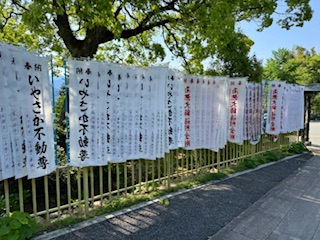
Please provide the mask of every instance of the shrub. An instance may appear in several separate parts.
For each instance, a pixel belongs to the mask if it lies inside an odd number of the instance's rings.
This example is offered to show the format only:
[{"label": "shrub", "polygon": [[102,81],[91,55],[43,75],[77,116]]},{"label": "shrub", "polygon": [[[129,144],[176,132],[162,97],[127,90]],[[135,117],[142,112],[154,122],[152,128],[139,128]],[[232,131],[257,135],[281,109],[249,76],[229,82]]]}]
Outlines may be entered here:
[{"label": "shrub", "polygon": [[7,240],[21,240],[30,239],[37,231],[37,227],[35,219],[31,218],[29,214],[22,212],[16,211],[12,213],[11,212],[10,216],[4,216],[0,218],[0,239]]},{"label": "shrub", "polygon": [[297,142],[299,143],[295,143],[291,144],[289,148],[288,147],[288,152],[290,153],[297,154],[302,153],[306,151],[308,151],[308,150],[305,145],[301,142]]}]

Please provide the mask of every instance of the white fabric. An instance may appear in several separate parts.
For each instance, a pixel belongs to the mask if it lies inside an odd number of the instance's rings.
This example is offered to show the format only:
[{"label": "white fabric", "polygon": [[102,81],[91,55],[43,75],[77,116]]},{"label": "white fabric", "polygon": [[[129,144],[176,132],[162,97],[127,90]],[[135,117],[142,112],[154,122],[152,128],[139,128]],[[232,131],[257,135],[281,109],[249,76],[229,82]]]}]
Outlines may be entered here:
[{"label": "white fabric", "polygon": [[211,121],[211,138],[210,142],[211,142],[210,147],[213,151],[217,151],[225,146],[227,142],[227,121],[226,121],[228,113],[227,100],[228,85],[227,84],[227,78],[221,77],[216,77],[212,79],[212,85],[211,89],[212,93]]},{"label": "white fabric", "polygon": [[[1,64],[0,93],[0,117],[1,129],[0,127],[1,138],[0,142],[1,146],[0,154],[2,171],[1,176],[1,180],[9,178],[15,176],[15,169],[14,164],[17,159],[13,155],[13,151],[11,151],[11,147],[12,139],[19,137],[17,132],[13,133],[12,130],[11,117],[11,113],[14,113],[12,107],[17,107],[11,105],[10,101],[8,101],[8,96],[15,91],[14,86],[8,86],[8,82],[16,81],[12,78],[12,73],[15,73],[14,69],[14,65],[11,64],[12,54],[9,50],[5,48],[1,48],[0,52],[1,54]],[[13,138],[10,136],[15,135]],[[8,95],[8,90],[10,92]]]},{"label": "white fabric", "polygon": [[168,73],[166,88],[166,99],[167,119],[168,139],[169,149],[176,149],[183,146],[181,138],[182,136],[181,132],[183,129],[183,90],[182,80],[177,72],[170,70]]},{"label": "white fabric", "polygon": [[265,108],[265,95],[266,97],[265,90],[265,82],[263,79],[261,86],[261,134],[264,134],[265,132],[265,122],[264,118]]},{"label": "white fabric", "polygon": [[243,134],[244,116],[244,112],[246,92],[246,88],[247,80],[244,78],[239,78],[237,79],[230,79],[228,89],[228,116],[227,120],[228,124],[228,132],[227,137],[229,142],[240,144],[244,143],[243,142]]},{"label": "white fabric", "polygon": [[[17,52],[15,56],[15,61],[17,74],[17,78],[19,82],[21,91],[27,91],[27,94],[19,94],[19,101],[24,105],[21,105],[22,122],[24,138],[26,159],[26,163],[28,174],[28,178],[37,178],[48,174],[54,171],[57,167],[55,163],[52,110],[52,95],[48,72],[48,58],[41,58],[29,53]],[[22,134],[20,131],[20,137]]]},{"label": "white fabric", "polygon": [[261,119],[263,116],[261,113],[261,101],[262,101],[261,97],[261,93],[262,85],[260,84],[255,83],[254,85],[253,98],[253,133],[250,142],[252,145],[256,145],[259,142],[261,133]]},{"label": "white fabric", "polygon": [[197,147],[196,142],[196,134],[195,136],[196,128],[196,119],[195,114],[196,114],[195,110],[196,106],[196,97],[197,91],[196,80],[195,76],[185,76],[184,81],[185,86],[184,89],[184,108],[185,130],[185,149],[189,149],[189,150],[198,148]]},{"label": "white fabric", "polygon": [[272,81],[273,82],[269,82],[268,106],[267,111],[267,116],[266,133],[276,135],[280,134],[280,122],[281,116],[282,96],[283,96],[284,88],[285,83]]},{"label": "white fabric", "polygon": [[95,83],[96,83],[97,73],[96,69],[93,69],[91,62],[85,61],[69,60],[69,69],[70,73],[69,88],[69,95],[70,115],[69,119],[70,123],[70,165],[79,167],[88,166],[92,166],[96,164],[96,162],[92,155],[95,142],[92,142],[94,133],[96,131],[95,126],[95,121],[94,117],[95,113],[94,104],[94,97],[97,91]]}]

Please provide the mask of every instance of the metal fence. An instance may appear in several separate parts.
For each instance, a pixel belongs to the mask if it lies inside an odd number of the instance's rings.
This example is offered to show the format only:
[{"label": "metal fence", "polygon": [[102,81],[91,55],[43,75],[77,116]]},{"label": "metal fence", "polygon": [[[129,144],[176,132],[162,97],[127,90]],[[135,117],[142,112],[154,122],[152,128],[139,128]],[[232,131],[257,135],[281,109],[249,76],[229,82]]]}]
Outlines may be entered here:
[{"label": "metal fence", "polygon": [[2,194],[2,201],[4,204],[5,213],[16,210],[28,212],[33,216],[43,218],[44,221],[48,222],[63,215],[70,215],[76,212],[81,213],[88,214],[91,209],[104,205],[114,198],[125,197],[129,194],[142,194],[146,190],[156,190],[160,187],[169,189],[173,182],[177,182],[188,177],[205,172],[215,171],[243,161],[244,158],[261,154],[268,151],[280,149],[289,145],[294,135],[280,135],[276,142],[271,135],[262,135],[260,142],[256,145],[250,145],[249,141],[245,141],[243,145],[228,143],[226,147],[218,152],[214,152],[208,149],[190,150],[178,149],[166,154],[164,158],[154,160],[147,160],[143,159],[135,160],[130,160],[125,163],[110,163],[106,166],[77,168],[78,167],[61,166],[52,174],[40,178],[28,180],[24,178],[16,180],[12,179],[7,179],[0,183],[4,196]]}]

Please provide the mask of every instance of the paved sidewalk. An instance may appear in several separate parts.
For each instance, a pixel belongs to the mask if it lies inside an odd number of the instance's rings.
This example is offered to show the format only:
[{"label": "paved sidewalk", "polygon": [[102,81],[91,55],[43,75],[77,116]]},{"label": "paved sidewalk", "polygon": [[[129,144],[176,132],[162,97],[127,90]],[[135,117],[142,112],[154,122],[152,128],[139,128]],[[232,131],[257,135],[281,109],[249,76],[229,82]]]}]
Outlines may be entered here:
[{"label": "paved sidewalk", "polygon": [[232,221],[216,234],[208,239],[213,240],[297,240],[320,240],[320,163],[319,148],[311,147],[314,152],[315,156],[310,159],[306,164],[279,184]]},{"label": "paved sidewalk", "polygon": [[[124,214],[113,216],[102,216],[93,219],[69,229],[65,229],[55,234],[43,235],[35,239],[55,239],[64,240],[87,239],[122,239],[152,240],[177,239],[189,240],[207,239],[223,228],[224,229],[211,239],[224,239],[219,237],[230,236],[226,239],[252,239],[257,240],[269,236],[271,232],[279,226],[279,232],[284,232],[284,228],[295,230],[288,225],[291,221],[280,223],[286,217],[286,213],[292,210],[299,218],[304,212],[311,213],[305,216],[311,216],[312,224],[305,224],[305,232],[313,236],[317,228],[320,217],[320,209],[311,197],[316,193],[320,199],[320,184],[317,192],[309,186],[316,186],[315,176],[320,169],[319,157],[314,157],[310,163],[311,154],[305,154],[237,175],[219,182],[207,184],[196,189],[178,194],[170,198],[170,204],[166,206],[158,203],[149,204],[131,211],[125,209]],[[302,210],[295,210],[295,206],[299,207],[301,205],[308,209]],[[301,226],[296,231],[300,233]],[[313,206],[309,210],[309,203]],[[261,232],[254,232],[258,228]],[[285,192],[282,188],[288,188]],[[261,215],[249,215],[256,213]],[[246,229],[244,233],[241,228]],[[226,225],[235,219],[231,224]],[[270,194],[275,191],[275,195]],[[244,211],[246,212],[238,217]]]}]

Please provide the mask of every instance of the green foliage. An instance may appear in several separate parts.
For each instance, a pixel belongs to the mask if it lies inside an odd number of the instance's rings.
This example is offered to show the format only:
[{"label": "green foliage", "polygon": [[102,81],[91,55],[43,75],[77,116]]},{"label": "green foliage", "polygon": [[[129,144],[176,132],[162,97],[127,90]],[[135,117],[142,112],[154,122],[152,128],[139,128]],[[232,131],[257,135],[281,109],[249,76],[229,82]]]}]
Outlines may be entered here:
[{"label": "green foliage", "polygon": [[12,213],[11,212],[10,216],[4,216],[0,218],[0,239],[7,240],[20,240],[29,239],[37,232],[37,228],[36,221],[27,213],[16,211]]},{"label": "green foliage", "polygon": [[[274,80],[285,81],[289,83],[300,84],[305,84],[320,83],[320,52],[317,53],[313,47],[309,50],[299,46],[297,46],[290,50],[283,48],[278,49],[277,51],[273,51],[273,56],[267,60],[267,63],[264,69],[263,75],[264,79],[269,80]],[[320,95],[319,93],[312,96],[311,102],[312,108],[312,113],[320,113]]]},{"label": "green foliage", "polygon": [[274,150],[276,151],[269,151],[259,155],[247,158],[246,158],[241,162],[233,165],[229,168],[224,169],[221,173],[228,174],[232,174],[236,172],[239,172],[244,171],[249,169],[253,169],[262,164],[280,160],[289,155],[302,153],[309,150],[305,147],[303,143],[294,143],[290,145],[286,151]]},{"label": "green foliage", "polygon": [[159,202],[159,204],[164,204],[162,205],[168,206],[170,203],[169,199],[165,199],[164,201],[164,199],[160,199]]},{"label": "green foliage", "polygon": [[[237,34],[235,30],[237,23],[244,20],[261,22],[258,30],[262,30],[272,24],[276,9],[279,4],[277,0],[258,0],[246,1],[238,0],[225,2],[216,0],[208,1],[197,0],[191,1],[174,0],[170,1],[160,0],[117,1],[103,0],[94,1],[84,0],[45,1],[41,0],[25,1],[12,1],[0,0],[0,40],[12,43],[21,43],[30,49],[38,49],[42,52],[53,51],[65,56],[82,57],[93,57],[97,59],[130,64],[148,65],[163,60],[166,54],[165,47],[170,50],[174,57],[183,60],[183,65],[188,72],[203,73],[202,61],[209,57],[213,57],[218,49],[221,53],[232,40]],[[301,1],[287,0],[283,6],[284,12],[276,13],[279,19],[277,23],[282,27],[287,29],[293,26],[301,26],[312,17],[312,11],[308,0]]]},{"label": "green foliage", "polygon": [[295,143],[291,144],[287,151],[290,153],[297,154],[302,153],[308,151],[308,150],[305,145],[301,142],[297,142],[299,143]]},{"label": "green foliage", "polygon": [[320,83],[320,77],[319,73],[320,65],[320,53],[318,53],[312,48],[310,51],[300,46],[296,46],[291,50],[283,48],[278,49],[277,51],[273,51],[273,56],[269,59],[267,59],[267,63],[263,75],[264,79],[269,80],[273,80],[286,81],[289,83],[305,84],[314,83]]},{"label": "green foliage", "polygon": [[263,70],[261,61],[258,60],[255,55],[253,56],[249,56],[250,49],[253,43],[248,37],[243,34],[239,32],[231,39],[229,43],[225,45],[221,48],[217,50],[217,53],[215,57],[216,60],[211,63],[211,69],[206,72],[207,74],[212,75],[226,76],[235,77],[248,77],[250,82],[261,82]]},{"label": "green foliage", "polygon": [[64,228],[84,221],[88,219],[88,217],[80,216],[69,216],[65,218],[64,219],[55,221],[50,223],[42,224],[44,225],[39,226],[39,232],[46,231],[53,231],[55,230]]},{"label": "green foliage", "polygon": [[[19,204],[19,194],[17,193],[13,193],[9,195],[10,210],[13,211],[17,211],[20,209]],[[2,216],[4,215],[6,210],[5,205],[5,199],[4,195],[1,195],[0,198],[0,216]],[[28,190],[24,190],[23,193],[23,202],[26,203],[27,203],[29,198],[31,195],[30,191]]]},{"label": "green foliage", "polygon": [[296,81],[294,76],[293,71],[294,70],[292,66],[288,64],[288,61],[294,57],[292,51],[289,50],[285,48],[281,48],[276,51],[272,51],[272,57],[273,58],[267,59],[267,63],[265,68],[264,69],[263,75],[264,79],[269,80],[273,80],[286,81],[289,83],[295,83]]}]

